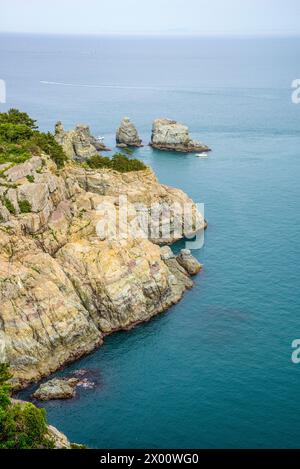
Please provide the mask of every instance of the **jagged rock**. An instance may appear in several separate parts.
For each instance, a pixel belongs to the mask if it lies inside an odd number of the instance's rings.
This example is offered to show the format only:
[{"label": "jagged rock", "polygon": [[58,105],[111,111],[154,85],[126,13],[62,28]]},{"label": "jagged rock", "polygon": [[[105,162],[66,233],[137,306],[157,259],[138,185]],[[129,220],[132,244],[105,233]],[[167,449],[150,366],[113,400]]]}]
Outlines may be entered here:
[{"label": "jagged rock", "polygon": [[133,124],[128,117],[125,117],[122,121],[118,130],[117,129],[116,138],[117,145],[121,148],[126,148],[127,146],[132,147],[141,147],[142,145],[142,141],[139,137],[136,127]]},{"label": "jagged rock", "polygon": [[35,174],[35,172],[41,168],[43,163],[43,159],[42,158],[38,156],[34,156],[22,164],[16,165],[5,171],[4,174],[7,178],[7,181],[11,182],[15,182],[27,176],[31,176]]},{"label": "jagged rock", "polygon": [[167,260],[175,258],[175,255],[169,246],[162,246],[160,251],[162,260],[166,261]]},{"label": "jagged rock", "polygon": [[45,383],[41,384],[38,389],[34,392],[33,397],[39,400],[45,401],[50,400],[70,399],[74,397],[76,393],[76,386],[79,380],[75,378],[65,379],[59,379],[55,378],[55,379],[50,380]]},{"label": "jagged rock", "polygon": [[89,126],[82,124],[78,124],[74,129],[69,131],[65,131],[63,126],[60,121],[55,124],[55,138],[58,143],[62,146],[67,156],[72,159],[84,160],[90,157],[98,154],[98,151],[110,151],[103,143],[99,142],[96,138],[91,135],[90,131]]},{"label": "jagged rock", "polygon": [[203,266],[199,263],[195,257],[191,255],[191,251],[186,249],[182,249],[180,253],[176,258],[178,263],[187,271],[189,275],[193,276],[199,273]]},{"label": "jagged rock", "polygon": [[193,141],[190,136],[188,127],[173,120],[163,118],[161,119],[156,119],[153,123],[151,141],[150,145],[154,148],[166,151],[175,151],[187,153],[210,151],[208,147],[200,142]]}]

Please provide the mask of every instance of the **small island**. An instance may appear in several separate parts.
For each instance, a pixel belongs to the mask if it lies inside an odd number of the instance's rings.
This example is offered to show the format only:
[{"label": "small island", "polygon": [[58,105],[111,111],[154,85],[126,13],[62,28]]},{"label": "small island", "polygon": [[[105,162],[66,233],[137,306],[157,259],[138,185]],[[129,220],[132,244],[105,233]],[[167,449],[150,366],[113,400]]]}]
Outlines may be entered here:
[{"label": "small island", "polygon": [[151,140],[150,144],[153,148],[164,151],[172,151],[184,153],[201,153],[210,151],[209,147],[200,142],[193,140],[190,136],[188,127],[174,120],[163,118],[155,120],[153,123]]}]

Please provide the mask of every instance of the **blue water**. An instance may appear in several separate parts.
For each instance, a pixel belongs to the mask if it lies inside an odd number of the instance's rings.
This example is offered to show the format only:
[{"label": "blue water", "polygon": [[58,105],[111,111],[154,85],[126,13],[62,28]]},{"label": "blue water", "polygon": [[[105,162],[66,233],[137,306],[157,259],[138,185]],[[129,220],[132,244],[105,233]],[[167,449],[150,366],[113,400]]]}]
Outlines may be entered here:
[{"label": "blue water", "polygon": [[197,201],[205,203],[205,214],[209,222],[204,248],[194,253],[205,266],[204,272],[196,278],[194,289],[186,295],[182,302],[166,313],[130,332],[116,334],[107,338],[103,347],[58,374],[66,374],[81,367],[91,370],[98,384],[94,390],[82,390],[74,401],[45,403],[50,422],[65,432],[73,440],[97,448],[125,447],[261,448],[300,447],[300,411],[298,400],[300,381],[300,367],[291,363],[291,342],[300,336],[300,209],[300,134],[299,129],[300,107],[291,103],[291,81],[300,76],[300,38],[256,39],[102,38],[15,36],[0,36],[0,78],[6,79],[8,102],[2,109],[14,106],[25,110],[37,118],[42,130],[52,130],[56,120],[61,119],[67,128],[82,121],[90,124],[96,134],[104,135],[108,144],[113,144],[114,132],[124,114],[132,118],[146,142],[150,139],[151,121],[163,115],[188,123],[194,137],[202,140],[214,149],[208,159],[202,160],[190,155],[154,152],[148,146],[136,151],[136,155],[154,168],[161,182],[180,187]]}]

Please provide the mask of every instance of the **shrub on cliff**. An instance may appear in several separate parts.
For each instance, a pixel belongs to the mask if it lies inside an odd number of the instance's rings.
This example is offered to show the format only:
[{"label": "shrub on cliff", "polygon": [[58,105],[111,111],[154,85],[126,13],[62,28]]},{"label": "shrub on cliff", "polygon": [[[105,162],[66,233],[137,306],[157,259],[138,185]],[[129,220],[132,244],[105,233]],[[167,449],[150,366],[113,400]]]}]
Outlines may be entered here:
[{"label": "shrub on cliff", "polygon": [[34,149],[39,149],[46,153],[56,164],[60,169],[64,164],[67,159],[67,157],[64,152],[62,148],[56,141],[54,137],[51,133],[43,133],[36,130],[31,137],[26,143],[26,146],[28,150],[34,153]]},{"label": "shrub on cliff", "polygon": [[98,155],[91,157],[85,161],[86,163],[91,169],[109,168],[122,173],[126,172],[146,170],[146,165],[139,160],[135,159],[130,159],[123,154],[117,153],[111,158]]},{"label": "shrub on cliff", "polygon": [[53,443],[48,435],[48,431],[45,413],[44,409],[39,409],[30,403],[12,403],[10,396],[11,392],[11,388],[8,381],[11,377],[8,364],[0,364],[0,449],[28,449],[49,448],[53,448]]},{"label": "shrub on cliff", "polygon": [[36,121],[31,118],[26,114],[15,109],[12,109],[5,113],[0,113],[0,164],[9,162],[18,164],[24,162],[34,154],[38,154],[43,151],[50,156],[60,169],[63,165],[67,158],[61,146],[56,141],[54,137],[51,133],[44,133],[37,130]]},{"label": "shrub on cliff", "polygon": [[19,201],[19,206],[21,214],[22,213],[29,213],[33,210],[32,209],[30,202],[27,200],[21,200],[23,201]]}]

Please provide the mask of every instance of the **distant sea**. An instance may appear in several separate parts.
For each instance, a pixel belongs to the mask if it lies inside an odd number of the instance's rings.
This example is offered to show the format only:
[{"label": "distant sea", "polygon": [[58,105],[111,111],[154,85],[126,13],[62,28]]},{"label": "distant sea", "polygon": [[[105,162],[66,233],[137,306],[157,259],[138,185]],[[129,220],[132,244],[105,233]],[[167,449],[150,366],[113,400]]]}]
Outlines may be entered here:
[{"label": "distant sea", "polygon": [[209,226],[202,249],[193,253],[205,266],[203,273],[195,279],[195,288],[176,306],[147,324],[126,333],[118,333],[107,338],[103,347],[57,374],[63,375],[80,368],[89,369],[98,385],[93,389],[81,389],[77,398],[66,402],[50,402],[45,404],[50,422],[66,433],[71,440],[100,448],[150,447],[155,448],[249,448],[300,447],[300,366],[291,362],[291,342],[300,337],[300,108],[291,101],[291,82],[300,76],[300,38],[239,39],[209,38],[84,37],[0,35],[0,77],[7,83],[7,103],[0,108],[18,107],[38,119],[41,129],[53,131],[55,122],[60,119],[68,129],[78,122],[89,123],[94,134],[104,136],[107,144],[113,145],[115,130],[123,116],[128,115],[137,126],[145,142],[150,140],[152,119],[165,116],[187,123],[194,137],[207,143],[213,150],[208,159],[200,159],[192,155],[156,152],[145,146],[134,154],[153,167],[162,183],[182,188],[196,201],[204,203]]}]

